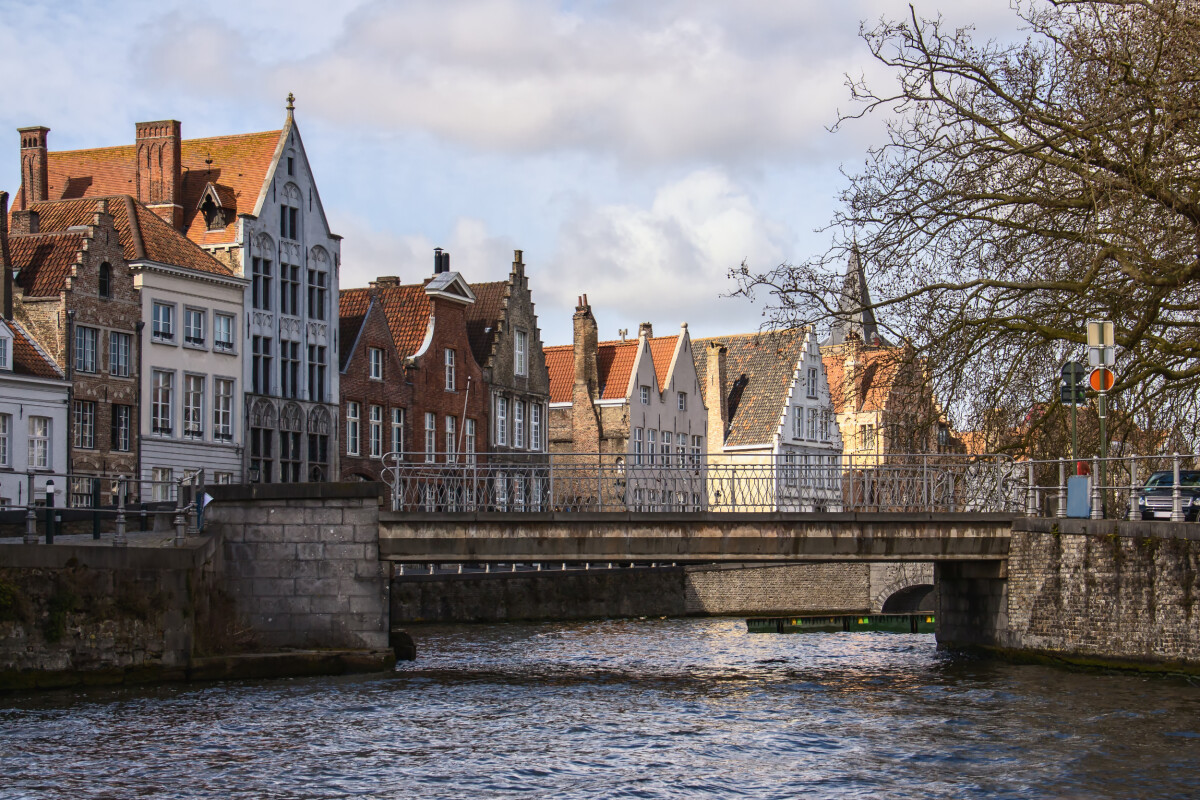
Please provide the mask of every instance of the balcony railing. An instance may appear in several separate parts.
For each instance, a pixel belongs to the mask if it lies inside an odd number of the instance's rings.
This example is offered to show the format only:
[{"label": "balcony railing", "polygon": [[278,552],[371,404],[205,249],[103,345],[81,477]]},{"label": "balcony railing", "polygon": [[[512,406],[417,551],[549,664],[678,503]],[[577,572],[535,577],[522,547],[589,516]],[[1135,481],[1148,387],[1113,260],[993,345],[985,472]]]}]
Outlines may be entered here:
[{"label": "balcony railing", "polygon": [[465,464],[463,454],[435,454],[431,460],[423,453],[388,453],[384,458],[383,478],[391,486],[392,510],[436,512],[523,512],[582,511],[670,513],[699,512],[793,512],[810,511],[939,512],[988,511],[1020,513],[1024,502],[1019,470],[1010,457],[989,455],[915,454],[876,456],[810,455],[693,455],[689,453],[657,454],[654,461],[623,454],[545,453],[539,461],[511,461],[492,453]]}]

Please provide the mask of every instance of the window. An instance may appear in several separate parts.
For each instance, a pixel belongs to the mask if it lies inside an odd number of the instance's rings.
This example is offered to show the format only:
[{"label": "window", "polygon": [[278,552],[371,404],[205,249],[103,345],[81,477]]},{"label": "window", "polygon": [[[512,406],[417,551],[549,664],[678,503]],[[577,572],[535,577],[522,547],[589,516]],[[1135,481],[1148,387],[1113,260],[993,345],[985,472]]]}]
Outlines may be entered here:
[{"label": "window", "polygon": [[251,427],[251,443],[250,480],[256,482],[271,483],[273,478],[273,430],[265,427]]},{"label": "window", "polygon": [[233,473],[229,472],[214,472],[214,483],[221,485],[233,484]]},{"label": "window", "polygon": [[456,461],[456,418],[448,414],[445,418],[445,443],[446,463],[452,463]]},{"label": "window", "polygon": [[198,309],[185,308],[185,344],[196,346],[205,346],[205,323],[206,311]]},{"label": "window", "polygon": [[299,370],[300,366],[299,351],[300,343],[292,341],[281,341],[280,351],[281,363],[281,396],[287,398],[299,398]]},{"label": "window", "polygon": [[152,381],[152,420],[151,431],[156,434],[169,436],[172,432],[172,425],[173,385],[174,373],[160,370],[153,370]]},{"label": "window", "polygon": [[174,318],[175,306],[170,304],[154,302],[152,308],[152,337],[154,341],[169,343],[174,343],[175,337],[174,329],[175,325]]},{"label": "window", "polygon": [[820,415],[820,437],[821,441],[830,441],[831,435],[830,416],[830,412],[826,411],[822,411]]},{"label": "window", "polygon": [[640,399],[642,404],[648,405],[650,401],[650,391],[649,387],[644,385],[640,387]]},{"label": "window", "polygon": [[643,428],[633,428],[633,461],[634,465],[641,465],[643,462]]},{"label": "window", "polygon": [[326,320],[326,299],[328,291],[328,274],[322,270],[309,269],[308,274],[308,316],[315,320]]},{"label": "window", "polygon": [[425,412],[425,458],[426,462],[431,462],[435,461],[436,446],[436,415],[432,412]]},{"label": "window", "polygon": [[214,350],[228,353],[234,351],[234,316],[217,312],[214,316]]},{"label": "window", "polygon": [[324,480],[324,466],[328,460],[328,435],[323,433],[310,433],[308,439],[308,456],[310,467],[309,480],[318,481]]},{"label": "window", "polygon": [[183,432],[184,438],[195,439],[203,439],[203,432],[204,410],[203,406],[205,377],[196,375],[185,375],[184,382]]},{"label": "window", "polygon": [[541,452],[542,448],[542,407],[540,403],[532,403],[530,406],[530,432],[529,449],[536,452]]},{"label": "window", "polygon": [[647,463],[652,465],[656,463],[656,453],[657,441],[656,443],[657,431],[654,429],[647,429]]},{"label": "window", "polygon": [[866,449],[875,447],[875,427],[872,425],[859,425],[859,436],[860,448]]},{"label": "window", "polygon": [[272,342],[271,337],[252,336],[252,391],[256,394],[269,394],[271,389],[272,356],[271,358]]},{"label": "window", "polygon": [[496,419],[495,444],[499,446],[507,446],[508,440],[508,399],[502,396],[496,396]]},{"label": "window", "polygon": [[358,402],[348,401],[346,409],[346,451],[348,455],[356,456],[360,454],[359,427],[360,423],[360,405]]},{"label": "window", "polygon": [[678,392],[678,411],[687,411],[687,394],[684,392]]},{"label": "window", "polygon": [[5,338],[0,338],[0,368],[5,369],[10,369],[9,348],[9,339]]},{"label": "window", "polygon": [[817,438],[817,417],[818,413],[817,409],[811,408],[807,410],[807,439],[815,441]]},{"label": "window", "polygon": [[404,437],[405,409],[401,408],[392,408],[391,452],[402,453],[404,449]]},{"label": "window", "polygon": [[112,275],[112,269],[109,263],[105,262],[100,265],[98,272],[98,295],[102,298],[107,298],[111,297],[112,285],[111,281]]},{"label": "window", "polygon": [[254,309],[267,311],[271,310],[271,282],[272,260],[255,257],[252,260],[252,280],[251,284],[252,296],[252,305]]},{"label": "window", "polygon": [[807,372],[806,391],[807,398],[816,398],[818,395],[818,373],[816,368],[808,368]]},{"label": "window", "polygon": [[527,363],[527,352],[528,336],[526,332],[519,329],[515,331],[514,344],[514,370],[516,375],[521,376],[526,375],[528,370]]},{"label": "window", "polygon": [[470,464],[475,464],[476,442],[476,420],[468,418],[465,422],[464,451],[465,455],[465,463]]},{"label": "window", "polygon": [[286,315],[297,316],[301,315],[300,302],[300,267],[296,265],[281,263],[280,272],[280,313]]},{"label": "window", "polygon": [[75,343],[75,370],[79,372],[92,373],[97,372],[98,330],[90,327],[78,326],[76,330]]},{"label": "window", "polygon": [[383,352],[382,348],[368,347],[369,365],[369,378],[373,380],[383,380]]},{"label": "window", "polygon": [[232,416],[234,397],[234,380],[217,378],[214,381],[213,428],[214,439],[220,441],[233,441],[233,429]]},{"label": "window", "polygon": [[73,446],[77,448],[90,449],[95,449],[96,402],[75,399],[73,403]]},{"label": "window", "polygon": [[285,205],[281,205],[280,230],[281,237],[296,240],[298,239],[298,208]]},{"label": "window", "polygon": [[456,384],[455,365],[455,351],[447,347],[444,351],[445,379],[445,391],[455,391]]},{"label": "window", "polygon": [[371,405],[368,410],[369,432],[369,453],[372,458],[381,458],[383,454],[383,406]]},{"label": "window", "polygon": [[671,464],[672,438],[672,432],[663,430],[662,435],[661,451],[662,455],[662,465],[669,467]]},{"label": "window", "polygon": [[327,397],[326,388],[326,346],[310,345],[308,349],[309,371],[309,400],[316,402],[325,402]]},{"label": "window", "polygon": [[299,482],[303,455],[301,448],[301,432],[284,430],[279,433],[280,447],[280,482]]},{"label": "window", "polygon": [[786,451],[783,456],[783,471],[785,484],[788,486],[794,486],[797,484],[798,470],[796,463],[796,454],[791,451]]},{"label": "window", "polygon": [[50,469],[50,453],[51,419],[47,417],[35,416],[29,416],[28,462],[31,469]]},{"label": "window", "polygon": [[691,438],[691,445],[692,465],[697,467],[701,464],[702,448],[702,437],[698,435],[693,435]]},{"label": "window", "polygon": [[287,173],[289,176],[294,175],[294,157],[288,155],[287,160]]},{"label": "window", "polygon": [[166,502],[173,499],[173,493],[172,489],[174,482],[172,468],[153,467],[151,471],[151,479],[153,484],[152,493],[153,500],[156,502]]},{"label": "window", "polygon": [[11,456],[11,446],[12,414],[0,414],[0,466],[7,467],[12,467]]},{"label": "window", "polygon": [[129,377],[131,362],[131,349],[132,337],[128,333],[110,332],[109,367],[110,375],[118,377]]},{"label": "window", "polygon": [[792,408],[792,437],[795,439],[803,439],[803,417],[804,409],[798,405]]},{"label": "window", "polygon": [[521,449],[524,445],[525,423],[525,402],[518,400],[513,403],[513,436],[512,447]]},{"label": "window", "polygon": [[111,432],[111,448],[115,451],[128,452],[132,450],[132,406],[126,405],[112,405]]}]

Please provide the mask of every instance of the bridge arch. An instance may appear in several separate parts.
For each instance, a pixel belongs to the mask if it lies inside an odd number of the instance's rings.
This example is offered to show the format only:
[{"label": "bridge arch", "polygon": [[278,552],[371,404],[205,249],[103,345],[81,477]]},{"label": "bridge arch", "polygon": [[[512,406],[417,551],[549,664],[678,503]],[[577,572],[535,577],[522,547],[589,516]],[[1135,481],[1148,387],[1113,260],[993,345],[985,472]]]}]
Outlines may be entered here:
[{"label": "bridge arch", "polygon": [[928,597],[928,602],[932,602],[931,594],[934,584],[932,563],[920,563],[872,564],[870,579],[871,588],[870,597],[870,610],[874,613],[905,613],[916,610],[921,601]]},{"label": "bridge arch", "polygon": [[900,589],[891,595],[882,603],[881,608],[882,613],[914,613],[924,611],[933,611],[934,600],[933,596],[934,584],[914,584]]}]

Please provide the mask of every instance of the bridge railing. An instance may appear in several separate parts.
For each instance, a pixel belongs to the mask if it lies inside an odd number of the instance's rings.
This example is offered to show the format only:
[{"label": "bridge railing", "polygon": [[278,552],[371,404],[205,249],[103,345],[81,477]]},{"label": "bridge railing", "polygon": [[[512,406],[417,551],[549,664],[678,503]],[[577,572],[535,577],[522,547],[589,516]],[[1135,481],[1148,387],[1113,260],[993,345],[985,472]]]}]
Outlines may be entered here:
[{"label": "bridge railing", "polygon": [[463,454],[389,453],[384,459],[383,479],[391,486],[392,508],[398,511],[457,512],[631,511],[636,512],[865,511],[1004,511],[1019,513],[1024,499],[1012,459],[1003,455],[913,454],[878,456],[850,456],[837,454],[711,455],[682,451],[656,454],[556,453],[511,460],[496,454],[467,461]]},{"label": "bridge railing", "polygon": [[1015,481],[1023,498],[1023,511],[1027,516],[1141,519],[1167,521],[1200,521],[1200,454],[1160,454],[1156,455],[1120,455],[1107,458],[1094,457],[1077,459],[1034,460],[1017,462],[1014,466],[1020,473]]}]

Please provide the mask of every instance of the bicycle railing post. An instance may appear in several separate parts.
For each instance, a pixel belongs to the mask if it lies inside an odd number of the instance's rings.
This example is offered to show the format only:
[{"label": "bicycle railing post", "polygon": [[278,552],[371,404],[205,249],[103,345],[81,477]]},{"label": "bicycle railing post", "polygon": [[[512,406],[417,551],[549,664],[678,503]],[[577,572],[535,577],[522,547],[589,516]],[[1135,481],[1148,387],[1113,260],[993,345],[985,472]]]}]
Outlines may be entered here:
[{"label": "bicycle railing post", "polygon": [[1103,510],[1101,502],[1101,489],[1099,485],[1099,457],[1094,456],[1092,469],[1091,482],[1092,489],[1090,498],[1091,502],[1090,519],[1104,519]]},{"label": "bicycle railing post", "polygon": [[116,519],[113,545],[119,547],[127,546],[126,529],[125,506],[125,498],[126,492],[124,475],[117,478],[118,488],[117,515]]},{"label": "bicycle railing post", "polygon": [[1066,460],[1060,457],[1058,460],[1059,475],[1058,499],[1056,513],[1056,518],[1065,518],[1067,513],[1066,461]]},{"label": "bicycle railing post", "polygon": [[1027,464],[1027,480],[1026,503],[1026,516],[1031,517],[1036,516],[1038,512],[1035,488],[1035,475],[1033,463],[1031,459]]},{"label": "bicycle railing post", "polygon": [[1129,494],[1128,498],[1129,502],[1129,507],[1127,517],[1130,521],[1137,520],[1141,518],[1140,510],[1137,505],[1136,500],[1136,493],[1138,488],[1137,473],[1137,461],[1136,456],[1130,456],[1130,475]]},{"label": "bicycle railing post", "polygon": [[1173,456],[1173,481],[1171,522],[1182,522],[1186,519],[1182,507],[1182,499],[1180,481],[1180,455],[1176,452]]},{"label": "bicycle railing post", "polygon": [[27,476],[26,511],[26,529],[24,539],[24,544],[37,544],[36,515],[34,503],[35,477],[33,471],[28,471]]}]

